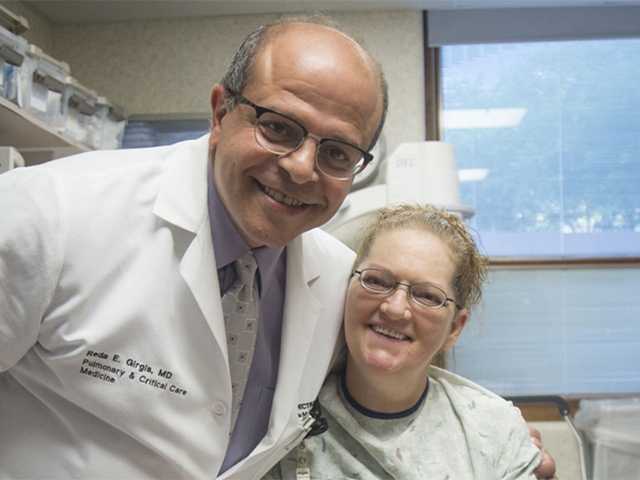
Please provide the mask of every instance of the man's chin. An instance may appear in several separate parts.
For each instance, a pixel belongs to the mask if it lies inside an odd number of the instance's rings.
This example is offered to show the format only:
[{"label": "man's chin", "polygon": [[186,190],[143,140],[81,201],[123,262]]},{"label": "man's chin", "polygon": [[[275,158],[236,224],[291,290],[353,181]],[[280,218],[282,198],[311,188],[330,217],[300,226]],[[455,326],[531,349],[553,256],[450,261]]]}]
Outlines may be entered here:
[{"label": "man's chin", "polygon": [[276,215],[272,212],[265,212],[265,216],[261,220],[272,220],[261,222],[257,224],[252,237],[256,240],[260,240],[263,244],[277,246],[283,246],[287,244],[304,233],[325,224],[328,219],[322,218],[318,219],[318,215],[314,215],[313,218],[298,216]]},{"label": "man's chin", "polygon": [[279,229],[274,226],[260,227],[251,229],[249,235],[244,235],[245,239],[251,248],[256,248],[265,246],[271,248],[278,248],[286,246],[293,239],[301,234],[302,232],[295,234],[287,234],[281,229]]},{"label": "man's chin", "polygon": [[291,225],[286,225],[282,227],[275,226],[265,227],[253,230],[252,234],[248,242],[252,249],[261,246],[266,246],[272,248],[284,247],[296,238],[300,236],[304,233],[315,228],[320,225],[310,225],[303,228],[295,229],[290,229]]}]

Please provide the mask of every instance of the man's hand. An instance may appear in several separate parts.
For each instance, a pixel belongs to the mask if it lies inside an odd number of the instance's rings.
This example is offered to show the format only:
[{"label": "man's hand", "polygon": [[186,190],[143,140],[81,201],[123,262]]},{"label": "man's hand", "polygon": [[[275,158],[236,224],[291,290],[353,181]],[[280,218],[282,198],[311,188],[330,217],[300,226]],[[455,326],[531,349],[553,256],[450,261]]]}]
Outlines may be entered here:
[{"label": "man's hand", "polygon": [[536,429],[530,426],[529,427],[529,432],[534,445],[541,450],[542,456],[542,460],[534,473],[538,479],[553,479],[555,476],[556,468],[555,461],[548,452],[544,450],[541,437],[541,433]]}]

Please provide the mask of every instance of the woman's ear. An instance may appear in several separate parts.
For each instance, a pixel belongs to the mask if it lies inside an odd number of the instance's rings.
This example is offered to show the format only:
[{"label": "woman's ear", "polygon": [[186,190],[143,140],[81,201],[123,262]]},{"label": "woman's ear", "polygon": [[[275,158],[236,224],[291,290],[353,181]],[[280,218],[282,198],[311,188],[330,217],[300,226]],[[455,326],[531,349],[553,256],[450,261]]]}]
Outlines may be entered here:
[{"label": "woman's ear", "polygon": [[453,321],[451,325],[451,329],[449,334],[442,348],[442,351],[447,351],[451,349],[456,343],[461,333],[464,328],[469,317],[469,311],[466,309],[459,309],[456,313]]}]

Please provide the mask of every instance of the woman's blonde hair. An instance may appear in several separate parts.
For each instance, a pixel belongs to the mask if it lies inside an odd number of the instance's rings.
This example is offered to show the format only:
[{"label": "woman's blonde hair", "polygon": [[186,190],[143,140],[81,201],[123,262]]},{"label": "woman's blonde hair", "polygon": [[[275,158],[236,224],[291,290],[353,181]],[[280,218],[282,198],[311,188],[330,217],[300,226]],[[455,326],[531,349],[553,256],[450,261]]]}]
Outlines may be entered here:
[{"label": "woman's blonde hair", "polygon": [[[463,307],[468,308],[480,302],[482,292],[481,288],[487,272],[487,260],[479,251],[473,238],[461,219],[456,215],[435,207],[427,205],[413,205],[406,204],[379,209],[375,220],[366,229],[358,251],[355,263],[355,269],[366,259],[376,238],[383,232],[405,229],[422,229],[436,236],[449,247],[454,265],[453,286],[457,303]],[[389,252],[390,256],[396,252]]]}]

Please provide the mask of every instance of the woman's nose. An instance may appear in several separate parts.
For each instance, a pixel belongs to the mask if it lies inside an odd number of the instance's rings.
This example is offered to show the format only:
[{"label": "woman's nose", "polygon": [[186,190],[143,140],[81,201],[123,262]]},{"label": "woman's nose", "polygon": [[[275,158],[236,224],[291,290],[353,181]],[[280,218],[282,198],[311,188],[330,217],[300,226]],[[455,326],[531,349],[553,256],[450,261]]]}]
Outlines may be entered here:
[{"label": "woman's nose", "polygon": [[398,285],[397,289],[383,301],[380,307],[381,311],[392,320],[407,320],[411,319],[412,313],[411,314],[409,294],[407,287],[403,285]]}]

